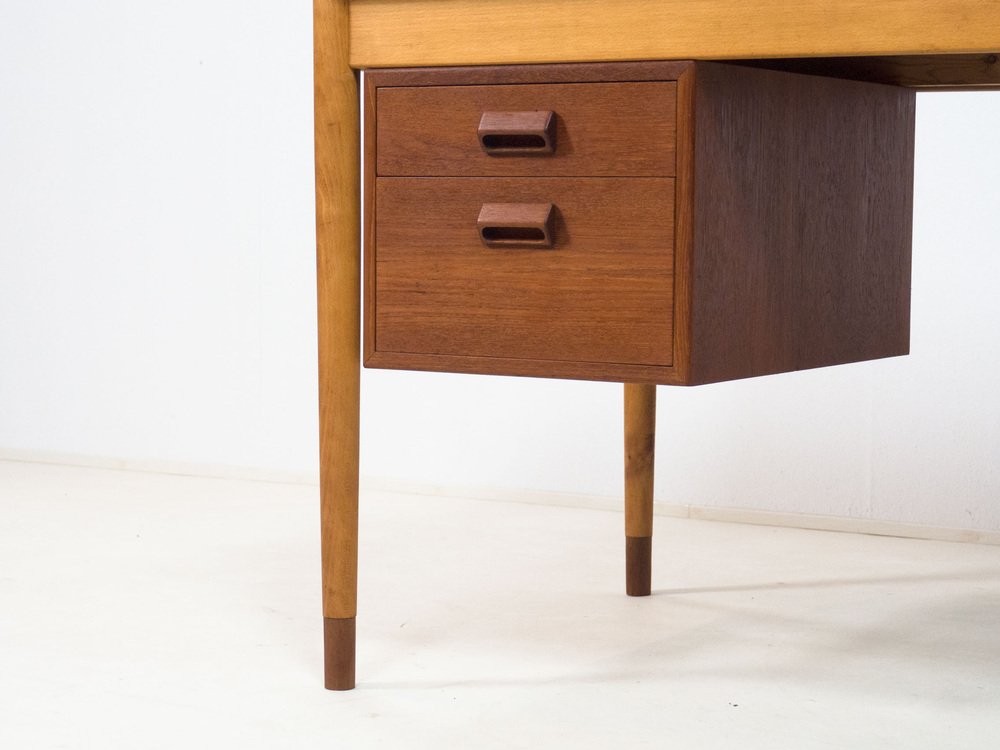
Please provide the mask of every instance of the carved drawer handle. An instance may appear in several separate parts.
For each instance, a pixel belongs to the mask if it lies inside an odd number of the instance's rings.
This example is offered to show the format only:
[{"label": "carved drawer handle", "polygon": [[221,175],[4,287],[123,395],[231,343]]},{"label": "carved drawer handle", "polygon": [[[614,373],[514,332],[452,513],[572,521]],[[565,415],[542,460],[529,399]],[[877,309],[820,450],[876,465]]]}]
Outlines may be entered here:
[{"label": "carved drawer handle", "polygon": [[555,210],[554,204],[498,203],[487,203],[482,206],[478,219],[478,230],[483,243],[488,247],[499,248],[548,248],[553,246],[553,236],[552,223]]},{"label": "carved drawer handle", "polygon": [[524,155],[550,155],[555,151],[556,119],[555,113],[551,111],[523,111],[521,112],[486,112],[482,114],[478,130],[479,141],[484,151],[491,156]]}]

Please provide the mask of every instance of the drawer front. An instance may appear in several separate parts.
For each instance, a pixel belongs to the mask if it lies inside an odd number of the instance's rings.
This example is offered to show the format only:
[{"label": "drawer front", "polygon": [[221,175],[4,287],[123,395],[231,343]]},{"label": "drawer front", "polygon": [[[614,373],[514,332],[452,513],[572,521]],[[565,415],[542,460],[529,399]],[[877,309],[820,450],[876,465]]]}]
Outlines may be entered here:
[{"label": "drawer front", "polygon": [[[674,180],[669,178],[532,178],[415,178],[379,177],[376,182],[372,327],[375,352],[530,360],[616,363],[667,366],[672,365]],[[552,247],[518,247],[518,234],[499,235],[499,247],[486,246],[477,223],[481,216],[522,215],[533,232],[548,203],[553,207],[547,233]],[[531,208],[503,213],[509,203]],[[505,371],[494,359],[490,371]],[[504,245],[504,237],[512,237],[514,245]]]},{"label": "drawer front", "polygon": [[[377,173],[381,176],[675,176],[676,82],[622,82],[610,83],[378,87],[377,92]],[[537,147],[537,113],[553,112],[550,149]],[[480,125],[486,133],[499,122],[506,130],[506,138],[494,137],[495,152],[487,153],[480,139]],[[518,140],[518,123],[524,126],[524,135],[535,137],[524,142]]]}]

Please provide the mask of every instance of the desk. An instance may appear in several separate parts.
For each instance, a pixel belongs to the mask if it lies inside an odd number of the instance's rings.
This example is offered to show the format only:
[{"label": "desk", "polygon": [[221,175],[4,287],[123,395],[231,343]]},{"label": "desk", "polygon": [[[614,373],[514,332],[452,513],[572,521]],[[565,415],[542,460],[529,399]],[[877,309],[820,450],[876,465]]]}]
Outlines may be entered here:
[{"label": "desk", "polygon": [[[361,286],[360,281],[360,141],[358,71],[365,68],[645,60],[754,60],[771,67],[922,88],[955,89],[1000,88],[1000,5],[994,0],[894,0],[890,2],[803,0],[762,0],[750,3],[739,0],[348,0],[314,0],[316,176],[322,560],[326,686],[331,689],[353,688],[357,574],[359,391]],[[653,386],[626,385],[626,503],[636,509],[651,508]]]}]

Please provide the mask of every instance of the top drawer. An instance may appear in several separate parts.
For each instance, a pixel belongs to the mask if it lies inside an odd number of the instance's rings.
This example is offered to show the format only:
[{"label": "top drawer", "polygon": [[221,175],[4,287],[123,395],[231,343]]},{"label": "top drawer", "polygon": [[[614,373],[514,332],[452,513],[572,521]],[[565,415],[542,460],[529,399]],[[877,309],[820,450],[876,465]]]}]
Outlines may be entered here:
[{"label": "top drawer", "polygon": [[[616,82],[612,83],[378,87],[377,92],[377,173],[381,176],[624,176],[675,177],[676,105],[676,82]],[[554,143],[551,152],[518,150],[517,123],[524,121],[529,131],[539,119],[537,112],[553,112]],[[489,122],[514,122],[507,145],[515,146],[507,153],[487,153],[480,142],[479,129],[485,113]],[[540,140],[535,136],[527,139],[529,145]]]}]

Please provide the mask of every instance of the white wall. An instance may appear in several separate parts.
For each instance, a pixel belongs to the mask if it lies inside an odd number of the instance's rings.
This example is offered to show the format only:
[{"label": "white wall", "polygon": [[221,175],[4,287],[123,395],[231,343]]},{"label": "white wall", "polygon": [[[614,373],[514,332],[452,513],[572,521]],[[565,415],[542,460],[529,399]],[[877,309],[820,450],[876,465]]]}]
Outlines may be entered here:
[{"label": "white wall", "polygon": [[[7,0],[0,7],[0,451],[66,453],[310,473],[316,468],[311,104],[310,0],[181,0],[166,4]],[[992,383],[1000,362],[1000,151],[996,139],[1000,94],[925,94],[919,97],[911,357],[692,389],[659,389],[657,498],[675,503],[797,511],[991,530],[1000,528],[1000,391]],[[363,378],[363,473],[433,484],[476,485],[614,495],[620,492],[621,387],[607,384],[367,371]]]}]

